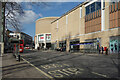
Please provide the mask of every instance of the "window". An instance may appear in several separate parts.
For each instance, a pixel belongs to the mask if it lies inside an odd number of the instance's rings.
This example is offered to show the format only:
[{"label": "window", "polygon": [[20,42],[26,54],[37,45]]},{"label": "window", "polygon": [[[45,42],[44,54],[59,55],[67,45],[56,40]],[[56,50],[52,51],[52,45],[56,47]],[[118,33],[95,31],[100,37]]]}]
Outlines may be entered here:
[{"label": "window", "polygon": [[86,14],[87,16],[90,12],[90,5],[86,7]]},{"label": "window", "polygon": [[90,5],[86,7],[86,15],[88,15],[88,14],[96,11],[100,9],[101,9],[101,2],[95,2]]},{"label": "window", "polygon": [[111,6],[111,13],[112,11],[112,4]]},{"label": "window", "polygon": [[101,8],[101,2],[96,2],[95,6],[96,4],[96,10],[102,9]]},{"label": "window", "polygon": [[91,13],[95,11],[95,3],[94,3],[92,4],[91,5]]},{"label": "window", "polygon": [[20,44],[23,44],[23,41],[20,40]]},{"label": "window", "polygon": [[103,8],[105,8],[105,0],[103,3]]},{"label": "window", "polygon": [[19,36],[17,34],[17,39],[19,39]]}]

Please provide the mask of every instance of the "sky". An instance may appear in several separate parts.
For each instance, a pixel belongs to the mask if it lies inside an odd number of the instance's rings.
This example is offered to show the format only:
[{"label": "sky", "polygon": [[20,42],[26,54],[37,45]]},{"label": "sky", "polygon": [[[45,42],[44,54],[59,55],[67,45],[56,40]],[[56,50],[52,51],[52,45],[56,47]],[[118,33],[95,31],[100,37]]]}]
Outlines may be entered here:
[{"label": "sky", "polygon": [[54,17],[52,16],[59,17],[63,15],[63,14],[75,7],[81,3],[82,2],[45,2],[41,3],[43,2],[36,3],[24,2],[20,3],[22,4],[24,12],[25,12],[24,16],[20,18],[21,23],[23,30],[22,28],[22,32],[23,32],[33,37],[33,41],[34,40],[35,32],[35,21],[38,19],[45,17]]}]

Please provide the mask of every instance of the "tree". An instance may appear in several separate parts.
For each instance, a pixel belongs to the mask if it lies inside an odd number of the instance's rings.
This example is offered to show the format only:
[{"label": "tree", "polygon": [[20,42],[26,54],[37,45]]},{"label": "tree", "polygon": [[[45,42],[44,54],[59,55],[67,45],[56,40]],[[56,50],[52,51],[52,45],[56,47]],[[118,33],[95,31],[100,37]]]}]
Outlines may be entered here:
[{"label": "tree", "polygon": [[5,2],[4,4],[3,2],[4,15],[4,19],[5,17],[4,22],[4,26],[7,27],[7,23],[8,24],[13,27],[16,31],[20,31],[21,28],[19,18],[18,20],[18,16],[22,16],[22,14],[24,14],[23,10],[19,3],[15,2]]},{"label": "tree", "polygon": [[24,13],[21,6],[19,6],[21,5],[16,2],[2,2],[2,10],[3,8],[2,13],[3,23],[2,21],[3,29],[3,34],[2,32],[3,36],[3,42],[4,42],[5,28],[6,28],[8,24],[12,27],[17,31],[21,31],[19,30],[21,29],[20,22],[17,16],[20,15],[20,17],[23,13],[24,15]]}]

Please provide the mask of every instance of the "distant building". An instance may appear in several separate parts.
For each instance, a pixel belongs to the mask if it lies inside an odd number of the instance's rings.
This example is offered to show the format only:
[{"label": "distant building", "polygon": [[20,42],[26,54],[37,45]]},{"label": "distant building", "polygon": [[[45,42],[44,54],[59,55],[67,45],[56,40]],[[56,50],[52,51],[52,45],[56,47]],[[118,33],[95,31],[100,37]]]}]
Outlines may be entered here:
[{"label": "distant building", "polygon": [[24,46],[29,45],[31,48],[32,46],[32,37],[29,35],[23,32],[13,32],[9,33],[9,35],[10,37],[14,37],[21,40],[21,39],[24,40]]},{"label": "distant building", "polygon": [[46,18],[41,18],[36,21],[36,31],[34,40],[35,42],[35,49],[39,48],[37,47],[44,48],[50,48],[51,46],[51,22],[59,17],[44,17]]}]

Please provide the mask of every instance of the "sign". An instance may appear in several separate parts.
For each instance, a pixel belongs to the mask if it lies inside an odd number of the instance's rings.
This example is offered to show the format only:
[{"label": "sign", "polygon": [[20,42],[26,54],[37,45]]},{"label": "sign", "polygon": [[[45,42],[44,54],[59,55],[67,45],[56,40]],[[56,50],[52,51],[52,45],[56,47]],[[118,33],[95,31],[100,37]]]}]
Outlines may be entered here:
[{"label": "sign", "polygon": [[46,39],[47,43],[49,41],[51,41],[51,34],[46,34]]},{"label": "sign", "polygon": [[40,35],[38,35],[38,40],[39,42],[43,42],[44,40],[44,35],[42,34]]}]

